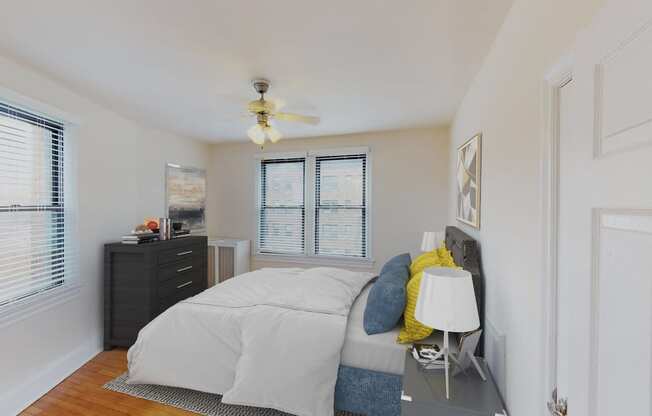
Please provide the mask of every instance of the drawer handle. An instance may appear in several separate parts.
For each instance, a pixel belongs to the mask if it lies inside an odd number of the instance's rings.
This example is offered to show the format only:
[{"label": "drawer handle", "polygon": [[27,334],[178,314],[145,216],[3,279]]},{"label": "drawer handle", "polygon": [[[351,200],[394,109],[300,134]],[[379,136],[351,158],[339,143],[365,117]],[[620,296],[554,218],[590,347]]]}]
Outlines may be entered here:
[{"label": "drawer handle", "polygon": [[177,256],[183,256],[193,253],[193,251],[191,250],[187,251],[177,253]]},{"label": "drawer handle", "polygon": [[190,270],[194,267],[192,266],[188,266],[177,270],[177,273],[179,273]]},{"label": "drawer handle", "polygon": [[180,289],[192,284],[193,283],[192,281],[188,281],[188,282],[182,284],[178,286],[177,285],[177,289]]}]

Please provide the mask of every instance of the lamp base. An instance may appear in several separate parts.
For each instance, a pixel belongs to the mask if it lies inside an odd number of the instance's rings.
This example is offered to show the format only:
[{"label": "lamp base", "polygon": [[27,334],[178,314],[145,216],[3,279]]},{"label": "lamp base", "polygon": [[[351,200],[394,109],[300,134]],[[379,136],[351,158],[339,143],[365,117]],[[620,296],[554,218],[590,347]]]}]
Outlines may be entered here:
[{"label": "lamp base", "polygon": [[453,361],[455,364],[460,365],[459,361],[455,355],[450,353],[449,340],[449,335],[448,331],[444,331],[444,345],[442,350],[435,355],[431,357],[430,362],[424,365],[424,369],[430,369],[441,368],[441,358],[443,357],[444,361],[445,379],[446,394],[446,398],[449,399],[450,397],[450,387],[449,374],[451,365],[450,361]]}]

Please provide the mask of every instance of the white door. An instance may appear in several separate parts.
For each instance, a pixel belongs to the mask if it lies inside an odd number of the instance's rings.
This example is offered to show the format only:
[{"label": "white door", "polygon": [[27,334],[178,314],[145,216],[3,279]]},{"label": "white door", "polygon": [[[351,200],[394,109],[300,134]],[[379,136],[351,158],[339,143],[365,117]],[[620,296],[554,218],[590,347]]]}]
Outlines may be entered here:
[{"label": "white door", "polygon": [[568,326],[569,335],[565,340],[569,353],[566,368],[559,368],[561,396],[568,397],[568,416],[652,415],[652,0],[606,0],[604,8],[585,31],[579,34],[574,53],[570,132],[560,143],[559,248],[559,282],[567,285],[567,295],[560,298],[568,307],[560,307],[561,318]]}]

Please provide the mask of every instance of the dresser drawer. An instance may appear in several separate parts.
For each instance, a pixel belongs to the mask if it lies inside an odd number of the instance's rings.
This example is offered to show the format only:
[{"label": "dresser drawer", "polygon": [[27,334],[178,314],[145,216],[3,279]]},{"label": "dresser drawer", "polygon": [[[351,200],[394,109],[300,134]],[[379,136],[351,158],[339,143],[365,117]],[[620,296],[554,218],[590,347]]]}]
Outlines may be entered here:
[{"label": "dresser drawer", "polygon": [[206,247],[201,245],[193,244],[186,245],[182,245],[175,248],[163,249],[158,252],[158,264],[166,264],[175,262],[181,260],[185,258],[192,257],[201,254],[205,255]]},{"label": "dresser drawer", "polygon": [[165,264],[158,267],[157,278],[160,284],[174,278],[181,276],[190,274],[200,269],[204,269],[206,265],[201,263],[206,262],[206,257],[198,255],[199,254],[199,250],[194,254],[187,257],[183,257],[172,263]]},{"label": "dresser drawer", "polygon": [[205,286],[206,277],[203,269],[198,268],[194,268],[178,274],[178,275],[159,284],[158,291],[158,295],[159,299],[164,299],[176,293],[183,291],[187,288],[199,288]]},{"label": "dresser drawer", "polygon": [[159,313],[165,311],[166,309],[183,300],[198,294],[204,289],[199,282],[195,280],[187,280],[173,287],[167,292],[169,296],[161,296],[159,300]]}]

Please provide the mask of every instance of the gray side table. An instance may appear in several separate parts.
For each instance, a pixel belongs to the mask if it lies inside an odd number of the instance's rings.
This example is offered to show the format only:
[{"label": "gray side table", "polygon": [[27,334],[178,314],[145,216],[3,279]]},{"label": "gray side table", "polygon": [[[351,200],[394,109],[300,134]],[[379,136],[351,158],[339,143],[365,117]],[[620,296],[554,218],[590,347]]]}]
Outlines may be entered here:
[{"label": "gray side table", "polygon": [[478,360],[487,376],[488,381],[484,382],[473,368],[466,369],[466,373],[461,373],[456,376],[451,376],[451,395],[450,400],[446,400],[444,370],[433,370],[423,371],[408,351],[405,360],[405,369],[403,379],[403,392],[401,400],[401,410],[402,416],[493,416],[504,414],[504,406],[490,372],[484,360]]}]

